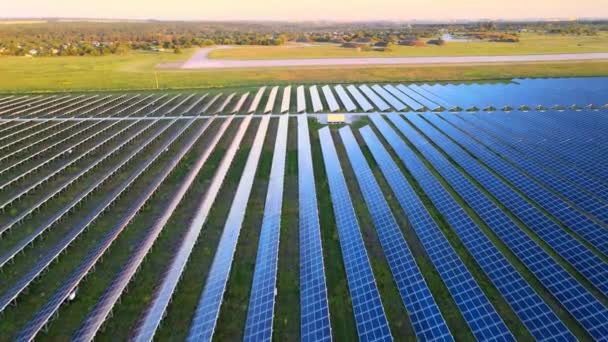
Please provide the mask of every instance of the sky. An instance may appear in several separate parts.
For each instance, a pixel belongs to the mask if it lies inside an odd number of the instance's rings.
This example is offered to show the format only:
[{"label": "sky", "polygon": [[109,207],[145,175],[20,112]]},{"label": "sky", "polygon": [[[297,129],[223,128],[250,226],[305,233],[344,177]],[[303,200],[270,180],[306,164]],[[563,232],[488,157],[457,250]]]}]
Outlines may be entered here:
[{"label": "sky", "polygon": [[56,17],[142,19],[177,20],[276,20],[285,21],[329,20],[342,21],[391,20],[500,19],[553,18],[608,17],[608,4],[606,0],[419,0],[169,0],[16,0],[0,0],[0,17],[13,18]]}]

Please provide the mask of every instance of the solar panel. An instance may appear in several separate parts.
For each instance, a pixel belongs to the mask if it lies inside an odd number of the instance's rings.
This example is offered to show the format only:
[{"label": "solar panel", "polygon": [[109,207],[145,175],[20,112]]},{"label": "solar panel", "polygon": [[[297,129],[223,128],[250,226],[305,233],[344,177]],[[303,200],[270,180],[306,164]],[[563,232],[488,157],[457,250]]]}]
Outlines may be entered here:
[{"label": "solar panel", "polygon": [[411,98],[425,107],[426,109],[434,111],[440,109],[440,105],[431,101],[423,96],[422,96],[409,88],[401,84],[400,84],[396,86],[396,88]]},{"label": "solar panel", "polygon": [[229,104],[236,94],[237,93],[233,93],[226,97],[226,98],[222,103],[215,111],[216,114],[224,112],[228,104]]},{"label": "solar panel", "polygon": [[[125,214],[121,217],[116,225],[105,235],[101,241],[82,261],[79,265],[66,279],[59,289],[56,290],[51,297],[26,325],[20,332],[16,339],[20,341],[31,341],[38,333],[49,321],[68,297],[77,287],[81,280],[86,276],[103,254],[117,238],[119,234],[123,231],[142,206],[147,202],[152,195],[166,178],[171,173],[182,158],[188,151],[182,148],[169,162],[161,172],[140,194],[136,200]],[[189,126],[188,124],[183,126],[167,140],[154,158],[149,159],[150,163],[166,150]],[[195,120],[189,120],[190,124]]]},{"label": "solar panel", "polygon": [[[593,336],[605,336],[606,324],[596,324],[596,315],[605,316],[606,308],[601,304],[548,254],[524,232],[501,210],[474,185],[429,144],[425,140],[402,121],[395,118],[395,123],[411,140],[425,157],[454,189],[508,247],[540,281],[585,328]],[[549,321],[544,319],[536,322],[540,324],[539,329]],[[557,334],[558,330],[552,329],[552,334]],[[527,304],[523,307],[535,308]],[[505,285],[511,284],[510,280]]]},{"label": "solar panel", "polygon": [[302,113],[306,111],[306,102],[305,95],[304,86],[298,86],[296,92],[297,90],[297,111],[298,113]]},{"label": "solar panel", "polygon": [[359,106],[364,112],[368,112],[373,110],[374,108],[354,85],[348,85],[347,89],[353,97]]},{"label": "solar panel", "polygon": [[387,320],[361,234],[356,216],[331,135],[329,128],[325,127],[319,130],[319,136],[332,202],[347,278],[359,339],[364,341],[381,340],[392,340],[391,334]]},{"label": "solar panel", "polygon": [[272,334],[278,265],[278,258],[282,208],[288,126],[288,116],[281,116],[279,120],[278,129],[275,145],[262,223],[250,296],[244,336],[244,341],[254,341],[271,340]]},{"label": "solar panel", "polygon": [[264,109],[264,114],[269,113],[273,110],[275,103],[279,87],[277,86],[276,86],[272,88],[269,95],[268,100]]},{"label": "solar panel", "polygon": [[[386,160],[386,164],[379,164],[390,186],[400,205],[403,209],[435,268],[438,272],[472,332],[479,341],[494,339],[510,340],[514,339],[504,322],[464,264],[430,214],[414,190],[408,183],[396,164],[391,160]],[[406,146],[380,115],[369,117],[398,154],[403,153]],[[412,173],[416,170],[412,168],[417,164],[412,164],[407,160],[403,161]]]},{"label": "solar panel", "polygon": [[309,88],[311,98],[312,106],[312,111],[315,113],[319,112],[323,110],[323,106],[321,102],[320,96],[316,85],[314,85]]},{"label": "solar panel", "polygon": [[500,126],[490,124],[483,120],[473,119],[472,121],[467,117],[459,116],[464,120],[474,125],[478,128],[494,136],[512,149],[533,160],[544,167],[553,170],[574,184],[582,188],[587,192],[600,198],[604,201],[608,201],[608,186],[603,183],[603,181],[592,177],[574,165],[561,161],[554,156],[546,153],[541,149],[537,149],[518,140],[516,136],[509,134],[508,129],[504,129]]},{"label": "solar panel", "polygon": [[357,110],[356,106],[347,94],[345,90],[342,85],[338,85],[333,89],[335,89],[341,102],[342,102],[343,107],[345,108],[347,112],[352,112]]},{"label": "solar panel", "polygon": [[392,85],[385,85],[384,88],[390,93],[396,97],[404,103],[414,111],[418,111],[424,109],[422,105],[415,101],[411,98],[400,91]]},{"label": "solar panel", "polygon": [[[165,313],[166,309],[184,270],[191,253],[217,195],[240,144],[242,135],[237,133],[217,168],[208,188],[201,201],[187,231],[184,235],[169,267],[163,275],[161,284],[155,291],[153,296],[150,300],[143,316],[139,321],[132,337],[132,341],[151,341]],[[222,124],[205,151],[202,158],[207,159],[214,150],[217,144],[232,121],[232,118],[227,118]]]},{"label": "solar panel", "polygon": [[[267,131],[270,117],[263,116],[260,123],[236,192],[209,272],[191,324],[187,340],[210,340],[212,336],[219,313],[225,289],[228,279],[241,227],[245,212]],[[244,137],[250,123],[240,126],[237,136],[230,146],[229,151],[223,159],[222,164],[214,177],[212,196],[205,199],[201,204],[200,209],[192,224],[194,228],[192,236],[188,241],[187,250],[191,251],[205,222],[214,200],[226,175]],[[141,340],[148,340],[150,328],[156,329],[156,326],[145,327],[155,323],[163,314],[157,311],[150,323],[141,325]],[[166,307],[168,299],[164,299],[161,306]],[[179,266],[182,271],[184,266]],[[251,120],[250,116],[245,120]]]},{"label": "solar panel", "polygon": [[608,264],[605,263],[570,235],[564,231],[556,224],[525,199],[513,191],[510,187],[481,165],[457,146],[446,139],[441,138],[440,134],[427,123],[417,116],[413,116],[408,119],[434,142],[445,151],[475,179],[479,181],[482,185],[515,215],[521,219],[525,224],[601,291],[606,294],[608,290]]},{"label": "solar panel", "polygon": [[340,108],[337,102],[335,97],[332,92],[330,86],[326,85],[322,87],[322,91],[324,95],[330,111],[335,112],[339,110]]},{"label": "solar panel", "polygon": [[291,86],[286,86],[283,91],[283,95],[281,105],[281,113],[285,113],[289,112],[290,108],[291,92]]},{"label": "solar panel", "polygon": [[[524,193],[532,200],[542,207],[592,245],[608,256],[608,230],[604,229],[600,224],[596,223],[588,217],[586,213],[582,213],[574,207],[526,176],[523,172],[517,169],[488,150],[468,136],[456,129],[437,117],[428,117],[428,119],[447,135],[479,160],[483,162],[511,183],[512,186]],[[596,204],[597,208],[601,210],[602,204]]]},{"label": "solar panel", "polygon": [[199,115],[202,114],[207,113],[209,110],[217,101],[222,95],[222,93],[218,93],[220,94],[216,94],[210,101],[206,103],[199,113]]},{"label": "solar panel", "polygon": [[301,341],[307,342],[320,341],[331,341],[332,337],[328,304],[327,292],[319,221],[311,150],[307,116],[298,116],[298,178],[299,200],[299,233],[300,255],[300,335]]},{"label": "solar panel", "polygon": [[247,112],[249,114],[250,114],[254,113],[257,109],[261,100],[266,89],[265,85],[258,90],[253,99]]},{"label": "solar panel", "polygon": [[[377,181],[348,125],[340,130],[340,134],[367,207],[370,213],[390,269],[415,331],[417,338],[422,341],[454,341],[447,325],[424,279],[406,242]],[[379,149],[380,145],[375,145],[369,149]]]},{"label": "solar panel", "polygon": [[362,85],[358,87],[376,107],[379,111],[388,111],[391,107],[383,100],[373,91],[366,85]]},{"label": "solar panel", "polygon": [[249,95],[248,91],[247,93],[243,94],[233,108],[233,109],[230,114],[234,114],[239,112],[247,99]]},{"label": "solar panel", "polygon": [[372,90],[373,90],[385,100],[389,103],[392,108],[398,111],[403,111],[408,107],[402,103],[396,98],[380,86],[376,84],[372,86]]},{"label": "solar panel", "polygon": [[433,102],[440,105],[442,108],[446,109],[450,109],[454,108],[454,106],[442,98],[424,88],[423,88],[416,84],[411,84],[410,83],[409,88],[417,93]]}]

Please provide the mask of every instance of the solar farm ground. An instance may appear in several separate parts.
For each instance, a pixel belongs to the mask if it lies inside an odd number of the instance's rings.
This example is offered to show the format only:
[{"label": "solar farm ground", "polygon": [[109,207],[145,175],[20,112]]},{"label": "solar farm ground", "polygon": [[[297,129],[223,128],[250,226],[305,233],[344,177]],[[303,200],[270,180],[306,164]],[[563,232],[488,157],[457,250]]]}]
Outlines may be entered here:
[{"label": "solar farm ground", "polygon": [[[505,340],[604,340],[608,334],[608,172],[605,165],[607,118],[603,79],[582,80],[522,81],[513,85],[501,85],[501,97],[481,86],[369,86],[347,91],[356,109],[345,117],[350,124],[323,125],[324,114],[264,114],[273,89],[254,90],[248,95],[186,93],[182,94],[13,96],[0,98],[0,268],[0,340],[150,340],[243,340],[311,340],[401,339],[484,340],[500,336]],[[303,94],[307,111],[321,105],[323,113],[336,101],[341,112],[347,106],[334,86],[317,97],[308,86]],[[282,87],[269,107],[276,113],[285,105]],[[298,110],[297,86],[290,88],[289,112]],[[540,103],[545,87],[554,87],[557,92]],[[506,107],[533,110],[483,111]],[[575,101],[554,102],[564,97],[567,92]],[[502,102],[524,97],[512,106]],[[363,100],[374,109],[365,114]],[[471,94],[481,102],[475,110]],[[395,114],[395,106],[410,110]],[[386,113],[376,112],[386,104]]]}]

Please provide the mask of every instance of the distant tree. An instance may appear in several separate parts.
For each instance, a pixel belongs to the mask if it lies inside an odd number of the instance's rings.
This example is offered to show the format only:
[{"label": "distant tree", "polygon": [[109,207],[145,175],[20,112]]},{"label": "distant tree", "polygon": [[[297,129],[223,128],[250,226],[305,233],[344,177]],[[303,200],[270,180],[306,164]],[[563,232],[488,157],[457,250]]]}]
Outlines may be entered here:
[{"label": "distant tree", "polygon": [[215,45],[215,42],[213,40],[209,39],[206,39],[202,41],[201,45],[204,46],[210,46]]},{"label": "distant tree", "polygon": [[182,52],[182,51],[179,47],[175,47],[173,52],[175,53],[173,54],[181,54]]}]

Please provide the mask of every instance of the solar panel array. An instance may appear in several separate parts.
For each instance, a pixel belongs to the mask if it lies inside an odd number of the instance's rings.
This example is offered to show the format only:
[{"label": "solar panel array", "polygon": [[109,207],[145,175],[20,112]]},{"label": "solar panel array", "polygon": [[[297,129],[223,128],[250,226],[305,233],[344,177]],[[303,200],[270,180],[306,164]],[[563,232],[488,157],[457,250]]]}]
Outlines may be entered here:
[{"label": "solar panel array", "polygon": [[[398,225],[367,162],[354,137],[349,127],[340,128],[340,134],[366,204],[370,212],[386,257],[403,301],[406,306],[417,336],[420,340],[453,341],[448,327],[406,243]],[[375,144],[374,149],[377,153],[380,146]]]},{"label": "solar panel array", "polygon": [[[293,107],[290,87],[273,86],[258,88],[254,96],[235,92],[152,94],[0,96],[0,269],[3,275],[0,293],[0,329],[5,338],[20,341],[71,335],[74,341],[111,338],[147,341],[173,336],[193,340],[221,339],[330,341],[354,333],[361,340],[401,340],[403,330],[420,340],[608,340],[608,184],[607,147],[604,79],[514,80],[508,83],[447,85],[399,84],[296,87]],[[360,112],[347,117],[354,122],[365,116],[372,123],[360,129],[323,127],[306,114],[281,115],[293,108],[310,111]],[[257,205],[264,210],[249,242],[239,238],[241,227]],[[253,241],[257,247],[256,259],[235,261],[235,255]],[[136,272],[148,272],[154,263],[153,282],[143,286]],[[270,169],[269,183],[255,183],[261,167]],[[146,207],[154,215],[146,226],[137,227]],[[99,292],[89,285],[110,270]],[[119,303],[129,286],[136,285],[127,302]],[[283,193],[298,196],[298,204],[285,202]],[[274,144],[274,155],[265,155],[264,143]],[[517,107],[557,110],[507,111]],[[361,113],[374,110],[399,111],[403,113]],[[218,202],[223,188],[233,194]],[[281,222],[283,215],[292,215],[289,226]],[[396,312],[408,313],[391,323]],[[182,207],[192,214],[180,219]],[[154,245],[172,244],[161,252]],[[181,222],[175,226],[168,222],[173,216]],[[458,107],[479,111],[458,113]],[[268,184],[255,192],[255,184]],[[187,195],[194,187],[198,196]],[[415,112],[449,110],[443,113]],[[63,305],[77,298],[75,305]]]},{"label": "solar panel array", "polygon": [[254,274],[251,290],[244,336],[245,341],[271,340],[272,336],[272,329],[274,317],[274,309],[277,277],[279,244],[281,224],[281,217],[283,201],[283,192],[287,141],[288,117],[283,115],[279,120],[270,176],[264,210],[264,214],[261,229]]},{"label": "solar panel array", "polygon": [[[427,253],[443,280],[473,333],[478,340],[497,338],[507,340],[514,340],[513,336],[484,293],[440,229],[422,204],[418,196],[400,173],[398,176],[387,179],[403,210],[410,215],[410,221]],[[378,116],[373,116],[372,120],[401,159],[404,164],[407,160],[405,154],[408,148],[382,118]]]},{"label": "solar panel array", "polygon": [[373,341],[383,341],[392,340],[391,334],[380,296],[363,241],[355,212],[352,203],[329,129],[325,127],[319,131],[319,137],[328,180],[334,214],[339,236],[343,259],[347,277],[358,334],[362,340]]},{"label": "solar panel array", "polygon": [[300,263],[300,299],[301,321],[300,326],[301,340],[306,342],[319,341],[328,341],[332,340],[323,253],[323,249],[321,241],[320,226],[317,204],[317,199],[308,124],[308,118],[301,115],[298,119],[298,173],[299,217]]}]

